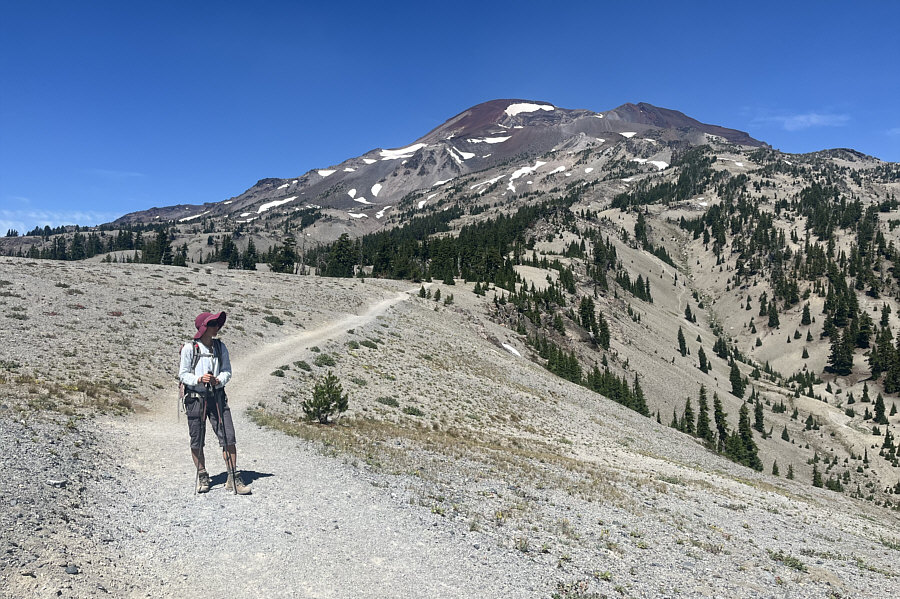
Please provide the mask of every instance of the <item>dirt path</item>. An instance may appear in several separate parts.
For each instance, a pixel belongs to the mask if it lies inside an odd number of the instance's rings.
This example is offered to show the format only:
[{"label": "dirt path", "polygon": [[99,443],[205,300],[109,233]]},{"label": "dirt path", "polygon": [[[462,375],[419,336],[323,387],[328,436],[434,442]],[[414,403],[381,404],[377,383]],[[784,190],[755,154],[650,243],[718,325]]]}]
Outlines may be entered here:
[{"label": "dirt path", "polygon": [[405,292],[371,306],[363,315],[350,316],[263,348],[249,356],[234,356],[234,378],[229,390],[238,438],[239,468],[253,488],[252,496],[238,497],[224,491],[225,468],[214,447],[207,445],[207,463],[214,482],[210,494],[193,494],[194,472],[188,453],[186,421],[176,421],[171,397],[159,397],[150,413],[133,420],[110,421],[109,443],[122,457],[124,467],[109,492],[115,501],[98,507],[97,520],[109,528],[110,550],[122,556],[123,575],[135,581],[134,596],[268,597],[534,597],[547,583],[525,573],[510,552],[480,545],[477,538],[418,507],[407,505],[367,480],[364,474],[337,459],[322,457],[303,442],[252,424],[244,410],[264,396],[273,366],[302,358],[308,347],[366,324],[408,296]]}]

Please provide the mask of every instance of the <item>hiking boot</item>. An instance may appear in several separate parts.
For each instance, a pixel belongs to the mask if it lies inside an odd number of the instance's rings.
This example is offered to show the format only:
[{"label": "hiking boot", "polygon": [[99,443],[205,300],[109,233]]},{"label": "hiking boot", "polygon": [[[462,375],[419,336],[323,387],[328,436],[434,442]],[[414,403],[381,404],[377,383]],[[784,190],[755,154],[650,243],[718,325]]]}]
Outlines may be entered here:
[{"label": "hiking boot", "polygon": [[207,471],[202,471],[198,473],[197,493],[207,493],[210,489],[210,479]]},{"label": "hiking boot", "polygon": [[225,487],[227,491],[234,491],[236,488],[236,494],[242,495],[251,494],[251,489],[243,483],[240,473],[236,473],[233,478],[229,473]]}]

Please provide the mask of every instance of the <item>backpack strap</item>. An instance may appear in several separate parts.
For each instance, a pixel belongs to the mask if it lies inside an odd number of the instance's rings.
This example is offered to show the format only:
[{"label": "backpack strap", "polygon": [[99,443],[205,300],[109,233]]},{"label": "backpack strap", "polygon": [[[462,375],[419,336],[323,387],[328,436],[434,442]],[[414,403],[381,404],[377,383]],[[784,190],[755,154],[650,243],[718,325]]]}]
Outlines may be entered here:
[{"label": "backpack strap", "polygon": [[200,354],[198,342],[195,339],[192,343],[192,353],[191,372],[193,373],[195,370],[200,358]]}]

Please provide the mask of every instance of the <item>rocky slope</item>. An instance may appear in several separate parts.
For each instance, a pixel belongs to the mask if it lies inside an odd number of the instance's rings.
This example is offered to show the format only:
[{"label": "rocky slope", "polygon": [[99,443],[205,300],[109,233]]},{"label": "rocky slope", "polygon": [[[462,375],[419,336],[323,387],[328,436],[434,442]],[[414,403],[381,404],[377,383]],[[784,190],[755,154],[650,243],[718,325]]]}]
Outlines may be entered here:
[{"label": "rocky slope", "polygon": [[[896,594],[900,528],[895,511],[737,465],[707,450],[696,440],[556,376],[531,359],[524,337],[491,319],[492,301],[472,293],[473,284],[430,285],[453,303],[420,297],[409,283],[141,265],[71,263],[0,258],[4,326],[2,400],[3,469],[15,494],[4,499],[0,513],[4,530],[0,587],[7,596],[187,596],[197,592],[195,549],[202,547],[203,595],[225,596],[229,580],[271,596],[465,596],[612,596],[881,597]],[[175,419],[172,374],[179,340],[189,335],[194,312],[224,307],[230,313],[224,336],[236,361],[232,406],[265,428],[239,416],[241,466],[253,481],[253,496],[228,496],[218,484],[208,496],[192,496],[192,469],[184,445],[184,421]],[[350,409],[330,428],[302,423],[300,403],[328,370],[336,373],[350,396]],[[648,368],[641,379],[649,390],[671,384],[668,372]],[[637,338],[614,325],[613,344],[622,351]],[[299,436],[300,444],[273,429]]]}]

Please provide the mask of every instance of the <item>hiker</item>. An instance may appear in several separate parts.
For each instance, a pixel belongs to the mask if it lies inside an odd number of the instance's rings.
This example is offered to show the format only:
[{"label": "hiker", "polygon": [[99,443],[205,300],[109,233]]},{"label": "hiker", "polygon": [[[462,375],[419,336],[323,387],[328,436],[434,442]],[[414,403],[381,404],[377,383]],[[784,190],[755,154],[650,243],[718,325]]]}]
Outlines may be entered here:
[{"label": "hiker", "polygon": [[229,354],[225,344],[216,337],[226,321],[226,312],[213,313],[203,312],[195,320],[196,333],[193,341],[184,345],[181,351],[179,378],[185,387],[184,404],[188,422],[191,452],[197,472],[196,491],[201,494],[210,490],[210,479],[205,466],[204,449],[207,417],[212,425],[222,448],[228,474],[225,488],[241,495],[249,494],[251,490],[245,485],[236,469],[236,440],[231,414],[224,388],[232,376]]}]

